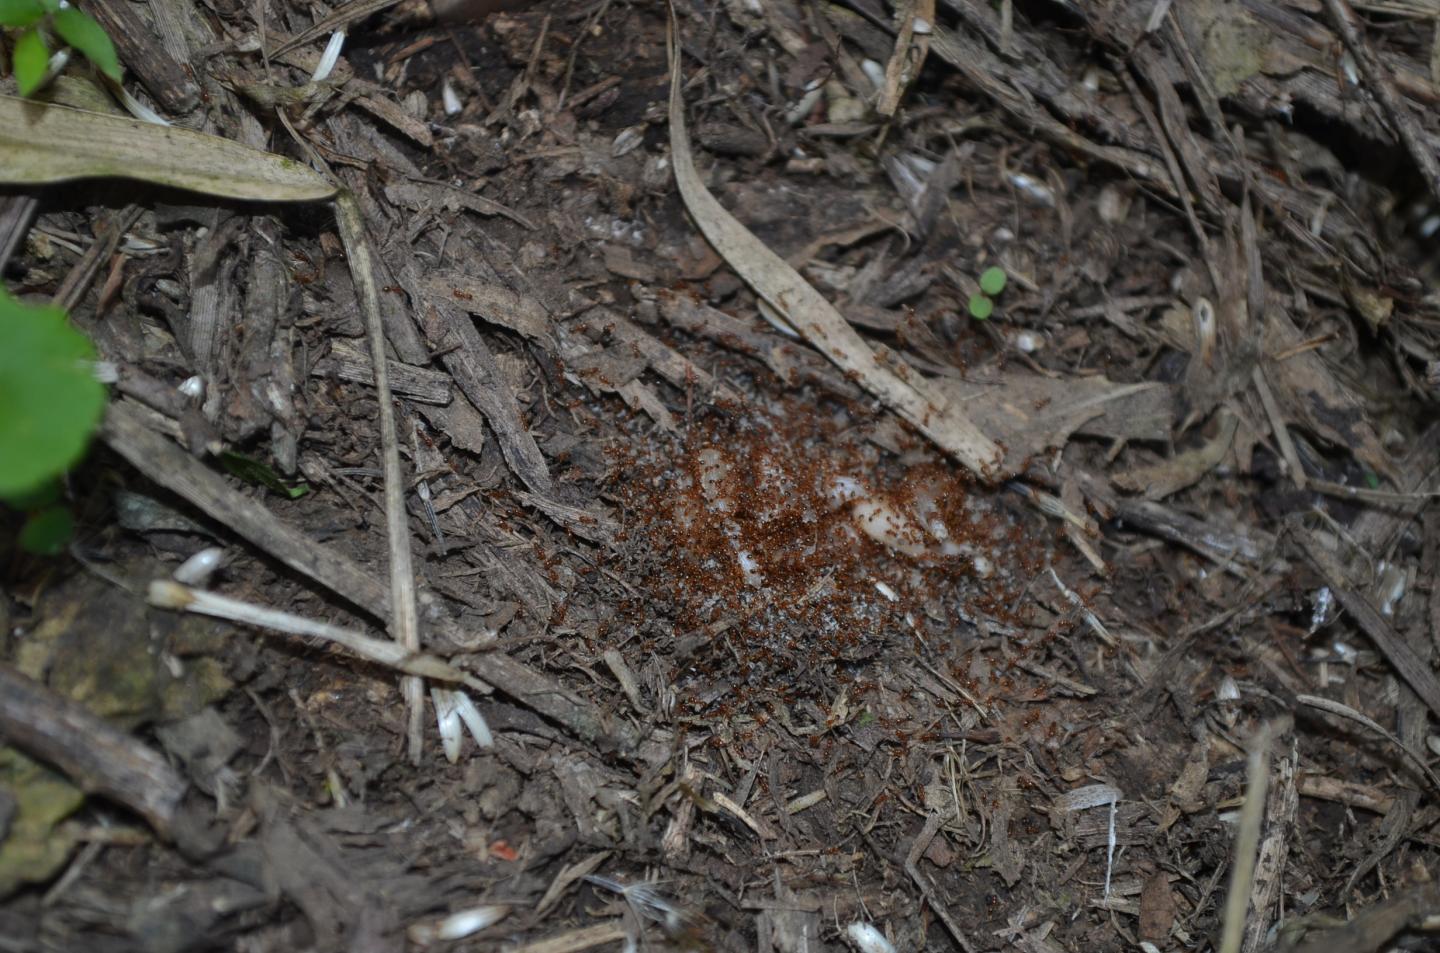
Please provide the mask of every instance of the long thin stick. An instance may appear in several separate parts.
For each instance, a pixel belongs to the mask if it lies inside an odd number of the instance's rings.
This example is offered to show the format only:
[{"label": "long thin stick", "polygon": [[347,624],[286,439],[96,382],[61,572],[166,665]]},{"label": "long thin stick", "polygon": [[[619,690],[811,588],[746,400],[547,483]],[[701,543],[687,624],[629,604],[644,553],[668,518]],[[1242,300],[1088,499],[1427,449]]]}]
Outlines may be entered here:
[{"label": "long thin stick", "polygon": [[[342,191],[336,199],[337,218],[370,344],[378,402],[391,587],[391,637],[410,652],[419,652],[420,644],[410,542],[410,529],[404,496],[405,490],[398,449],[393,401],[389,383],[383,329],[378,294],[373,275],[373,261],[359,206],[352,194]],[[407,736],[410,761],[418,765],[422,755],[424,687],[421,678],[407,675],[400,684],[407,708]]]},{"label": "long thin stick", "polygon": [[1287,717],[1262,726],[1250,740],[1247,762],[1247,785],[1232,855],[1232,873],[1225,904],[1219,953],[1240,953],[1266,805],[1270,774],[1270,749],[1276,737],[1291,726]]},{"label": "long thin stick", "polygon": [[436,656],[421,652],[412,652],[397,643],[376,638],[338,626],[183,585],[169,580],[161,579],[150,582],[147,599],[152,606],[190,612],[233,621],[279,632],[323,640],[340,646],[358,657],[419,677],[427,677],[449,683],[461,684],[483,693],[489,693],[490,686]]}]

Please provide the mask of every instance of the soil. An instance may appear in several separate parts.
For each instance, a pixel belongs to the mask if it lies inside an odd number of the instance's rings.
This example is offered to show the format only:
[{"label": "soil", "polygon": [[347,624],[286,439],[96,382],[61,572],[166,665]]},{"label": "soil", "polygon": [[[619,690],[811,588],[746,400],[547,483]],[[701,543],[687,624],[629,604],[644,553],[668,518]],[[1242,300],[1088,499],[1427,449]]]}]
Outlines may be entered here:
[{"label": "soil", "polygon": [[[1440,394],[1440,302],[1431,291],[1430,195],[1368,74],[1345,81],[1327,3],[1199,3],[1144,31],[1153,4],[906,2],[678,2],[684,106],[702,180],[724,207],[833,303],[868,343],[1001,443],[997,467],[972,473],[765,303],[743,266],[708,244],[673,181],[665,6],[607,0],[547,0],[435,25],[419,7],[390,7],[350,23],[339,80],[297,104],[259,103],[257,84],[304,87],[307,62],[250,53],[251,7],[208,5],[216,48],[188,123],[323,167],[361,199],[384,313],[423,649],[478,679],[466,693],[488,728],[447,753],[435,721],[448,695],[424,695],[423,747],[413,759],[400,674],[326,643],[146,605],[147,586],[210,546],[224,553],[203,589],[384,638],[389,594],[382,428],[360,297],[331,207],[232,203],[145,186],[51,186],[4,276],[14,294],[48,300],[91,250],[114,238],[70,312],[120,374],[113,402],[223,483],[234,505],[201,505],[167,456],[148,469],[110,425],[64,487],[80,527],[66,556],[38,558],[10,543],[24,518],[7,510],[0,660],[160,752],[189,788],[177,813],[155,820],[34,752],[0,751],[0,949],[9,950],[842,950],[1378,949],[1420,929],[1436,860],[1432,658],[1440,632],[1435,406]],[[1432,23],[1374,4],[1361,31],[1412,106],[1440,87],[1429,71]],[[358,570],[372,588],[348,591],[247,524],[243,504],[259,508]],[[267,5],[272,51],[326,11],[285,2]],[[986,320],[971,316],[989,266],[1008,275]],[[897,49],[896,6],[925,21]],[[196,344],[197,313],[218,316],[214,347]],[[1244,903],[1235,942],[1224,939],[1230,890]],[[1418,108],[1416,135],[1440,134]]]}]

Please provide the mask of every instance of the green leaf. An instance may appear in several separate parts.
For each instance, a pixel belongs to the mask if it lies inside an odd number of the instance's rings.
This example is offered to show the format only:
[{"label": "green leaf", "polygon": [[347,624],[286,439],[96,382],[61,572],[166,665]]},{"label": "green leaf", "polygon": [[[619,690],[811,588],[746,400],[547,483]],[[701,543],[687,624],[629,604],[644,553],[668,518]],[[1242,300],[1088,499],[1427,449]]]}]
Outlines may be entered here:
[{"label": "green leaf", "polygon": [[15,28],[22,28],[32,26],[45,15],[45,7],[37,0],[0,0],[0,26]]},{"label": "green leaf", "polygon": [[65,42],[82,53],[102,72],[116,81],[121,80],[121,72],[117,54],[112,42],[101,26],[89,15],[73,7],[66,7],[53,15],[51,22],[54,29]]},{"label": "green leaf", "polygon": [[88,340],[69,325],[62,309],[51,307],[30,307],[15,300],[0,287],[0,497],[36,490],[38,485],[63,473],[81,458],[102,415],[106,400],[105,388],[93,377],[94,350]]},{"label": "green leaf", "polygon": [[264,486],[279,494],[295,499],[305,495],[309,490],[308,485],[302,484],[290,486],[269,466],[248,456],[230,451],[224,451],[219,456],[221,464],[233,475],[247,482]]},{"label": "green leaf", "polygon": [[23,96],[28,96],[39,88],[48,70],[49,52],[45,39],[37,28],[31,28],[18,36],[12,52],[12,65],[19,93]]},{"label": "green leaf", "polygon": [[51,556],[58,555],[64,551],[74,533],[74,521],[70,510],[64,506],[53,506],[31,515],[20,532],[19,543],[24,550],[38,555]]},{"label": "green leaf", "polygon": [[987,320],[994,311],[994,302],[988,297],[982,294],[976,294],[969,297],[969,311],[976,320]]},{"label": "green leaf", "polygon": [[58,480],[48,480],[26,491],[0,497],[7,506],[22,512],[31,513],[59,502],[61,486]]},{"label": "green leaf", "polygon": [[979,284],[982,291],[988,296],[996,296],[1005,288],[1008,279],[1005,271],[1001,267],[992,266],[984,271],[979,278]]}]

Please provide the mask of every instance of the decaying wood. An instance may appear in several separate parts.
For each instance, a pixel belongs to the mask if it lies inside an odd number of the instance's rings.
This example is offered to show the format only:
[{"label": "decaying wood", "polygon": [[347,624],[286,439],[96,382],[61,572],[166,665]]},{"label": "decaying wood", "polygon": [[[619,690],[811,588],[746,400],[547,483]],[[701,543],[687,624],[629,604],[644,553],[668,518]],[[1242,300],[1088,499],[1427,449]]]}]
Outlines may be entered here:
[{"label": "decaying wood", "polygon": [[5,665],[0,665],[0,735],[36,758],[59,767],[80,789],[108,797],[142,815],[162,836],[170,837],[180,803],[188,786],[163,757],[132,736],[89,711],[84,705],[63,697]]},{"label": "decaying wood", "polygon": [[114,42],[121,59],[136,75],[165,111],[177,114],[186,114],[197,105],[200,95],[199,87],[164,46],[153,42],[154,27],[145,18],[137,5],[121,0],[87,0],[81,7],[94,16]]},{"label": "decaying wood", "polygon": [[[110,407],[101,435],[113,449],[154,482],[174,492],[253,545],[379,619],[389,618],[390,595],[385,586],[348,558],[310,540],[274,516],[265,506],[234,491],[220,476],[159,435],[149,431],[123,403]],[[553,679],[502,653],[486,655],[484,678],[512,698],[563,725],[586,741],[607,743],[623,751],[633,751],[639,743],[639,734],[630,725],[612,722],[591,704],[560,687]],[[443,636],[448,627],[442,624],[436,627]]]}]

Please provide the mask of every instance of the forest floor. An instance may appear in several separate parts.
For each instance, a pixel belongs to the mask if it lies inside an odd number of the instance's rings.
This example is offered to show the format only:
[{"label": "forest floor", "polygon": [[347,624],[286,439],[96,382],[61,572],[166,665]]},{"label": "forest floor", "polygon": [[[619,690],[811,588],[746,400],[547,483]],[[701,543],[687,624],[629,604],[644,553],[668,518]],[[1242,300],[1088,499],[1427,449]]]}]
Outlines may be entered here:
[{"label": "forest floor", "polygon": [[[135,94],[174,122],[306,162],[356,196],[369,268],[329,205],[244,202],[106,180],[3,193],[4,280],[18,297],[62,300],[118,378],[96,450],[66,481],[80,528],[67,556],[41,559],[4,544],[0,662],[37,684],[36,720],[67,698],[122,730],[83,770],[35,744],[0,750],[0,951],[508,950],[541,953],[598,949],[1161,951],[1386,948],[1437,908],[1436,649],[1440,634],[1440,315],[1435,250],[1440,22],[1401,3],[1288,0],[1161,2],[677,0],[674,60],[664,3],[546,0],[468,19],[390,3],[115,4],[88,5],[115,36]],[[148,590],[202,550],[220,549],[181,600],[202,611],[211,593],[380,638],[404,626],[405,586],[391,584],[397,544],[410,549],[422,660],[361,659],[332,643],[146,604]],[[367,335],[366,280],[378,290],[393,414],[382,414]],[[150,766],[137,790],[102,784],[123,757]],[[333,75],[310,82],[327,38],[348,31]],[[392,426],[403,474],[387,488],[384,443]]]}]

